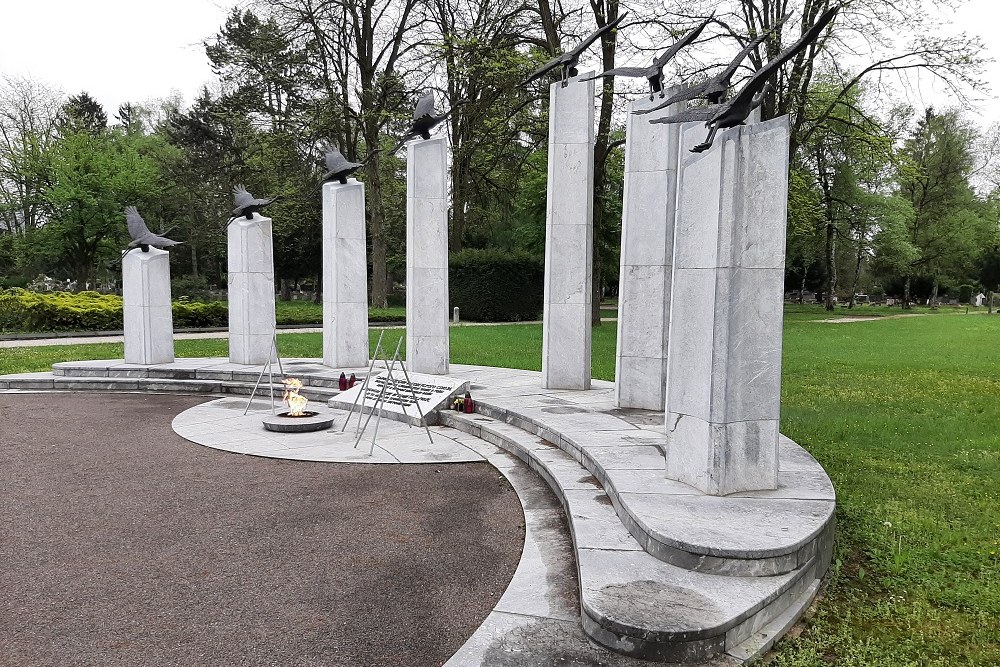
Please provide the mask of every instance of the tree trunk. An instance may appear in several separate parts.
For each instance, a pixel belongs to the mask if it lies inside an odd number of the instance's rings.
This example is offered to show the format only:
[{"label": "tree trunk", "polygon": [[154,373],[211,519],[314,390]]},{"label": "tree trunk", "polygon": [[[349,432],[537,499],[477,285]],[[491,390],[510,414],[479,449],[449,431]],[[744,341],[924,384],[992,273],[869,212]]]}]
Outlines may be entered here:
[{"label": "tree trunk", "polygon": [[[384,227],[384,213],[381,194],[381,183],[379,167],[379,156],[375,155],[366,166],[366,192],[368,196],[368,202],[369,236],[371,245],[372,271],[370,297],[370,306],[377,308],[385,308],[387,304],[388,287],[386,262],[387,252]],[[366,145],[373,146],[378,146],[376,137],[374,142]]]},{"label": "tree trunk", "polygon": [[[592,286],[592,326],[601,326],[600,303],[602,291],[601,286],[604,260],[601,241],[604,236],[604,228],[606,222],[604,193],[606,189],[607,173],[606,166],[614,101],[614,76],[602,78],[603,85],[600,95],[600,112],[594,151],[593,231]],[[601,36],[602,60],[602,72],[615,68],[615,49],[617,38],[615,30]],[[599,28],[617,19],[618,15],[618,0],[608,0],[603,16],[597,12],[598,4],[593,4],[596,22]]]},{"label": "tree trunk", "polygon": [[938,281],[935,276],[932,287],[932,292],[930,300],[930,307],[935,310],[939,307],[937,302],[939,287]]},{"label": "tree trunk", "polygon": [[804,303],[804,293],[806,290],[808,267],[808,265],[804,263],[802,268],[803,270],[801,284],[799,301],[800,305]]},{"label": "tree trunk", "polygon": [[315,288],[312,301],[314,304],[318,304],[322,303],[322,292],[323,288],[322,281],[322,274],[315,276]]},{"label": "tree trunk", "polygon": [[910,296],[911,298],[911,276],[907,275],[904,283],[904,287],[902,309],[907,310],[911,309]]},{"label": "tree trunk", "polygon": [[199,276],[198,259],[197,246],[193,241],[190,245],[191,255],[191,264],[192,274],[195,278]]},{"label": "tree trunk", "polygon": [[987,292],[987,297],[988,315],[992,315],[993,298],[993,294],[992,290]]},{"label": "tree trunk", "polygon": [[286,278],[280,278],[280,301],[291,301],[291,290],[290,281]]},{"label": "tree trunk", "polygon": [[861,241],[859,240],[855,269],[851,289],[851,295],[848,308],[853,309],[856,303],[856,295],[863,258],[863,247]]},{"label": "tree trunk", "polygon": [[826,274],[824,282],[825,298],[825,309],[828,311],[834,311],[834,291],[836,283],[835,242],[836,228],[832,221],[826,222],[826,239],[825,254]]}]

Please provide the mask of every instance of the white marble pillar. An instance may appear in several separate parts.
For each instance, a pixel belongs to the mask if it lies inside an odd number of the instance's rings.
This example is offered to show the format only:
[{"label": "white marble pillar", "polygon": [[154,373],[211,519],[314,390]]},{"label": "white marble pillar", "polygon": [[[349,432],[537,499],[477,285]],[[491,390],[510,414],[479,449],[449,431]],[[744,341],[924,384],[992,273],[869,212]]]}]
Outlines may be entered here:
[{"label": "white marble pillar", "polygon": [[368,364],[369,356],[367,275],[364,184],[349,178],[347,185],[336,182],[324,184],[322,193],[323,205],[323,364],[335,368],[363,367]]},{"label": "white marble pillar", "polygon": [[272,358],[271,348],[275,327],[275,289],[273,261],[272,220],[255,213],[250,221],[241,215],[228,226],[228,298],[229,320],[229,358],[231,363],[246,364],[263,364]]},{"label": "white marble pillar", "polygon": [[[654,124],[648,121],[674,114],[685,107],[682,103],[648,114],[629,114],[627,119],[618,316],[615,387],[615,399],[617,407],[664,410],[667,368],[667,347],[672,269],[678,158],[681,126],[677,124]],[[644,97],[631,103],[631,111],[640,111],[661,104],[658,96],[651,101]]]},{"label": "white marble pillar", "polygon": [[[720,132],[709,152],[682,157],[678,202],[668,357],[669,361],[665,422],[667,434],[666,475],[714,495],[777,488],[783,292],[789,133],[787,116],[770,121]],[[699,136],[683,138],[684,145],[702,139],[706,129],[697,127],[684,130]]]},{"label": "white marble pillar", "polygon": [[151,247],[147,253],[137,249],[129,251],[122,260],[123,303],[125,363],[148,365],[174,362],[174,351],[169,256],[169,252]]},{"label": "white marble pillar", "polygon": [[448,216],[448,192],[447,139],[443,135],[426,140],[416,140],[407,144],[407,220],[406,351],[407,367],[413,372],[431,374],[448,374],[449,367]]},{"label": "white marble pillar", "polygon": [[586,73],[570,80],[565,88],[558,81],[550,86],[546,235],[545,258],[542,368],[542,387],[552,389],[589,389],[591,382],[591,332],[594,152],[594,81],[579,81],[593,73]]}]

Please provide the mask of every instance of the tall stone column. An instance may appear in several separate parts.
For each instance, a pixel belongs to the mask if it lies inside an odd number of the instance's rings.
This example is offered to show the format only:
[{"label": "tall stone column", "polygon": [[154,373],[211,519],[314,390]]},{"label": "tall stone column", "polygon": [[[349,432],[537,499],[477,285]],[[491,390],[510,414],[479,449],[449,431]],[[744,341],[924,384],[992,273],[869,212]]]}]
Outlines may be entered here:
[{"label": "tall stone column", "polygon": [[271,347],[275,326],[275,300],[273,259],[272,220],[255,213],[250,221],[242,216],[230,223],[228,230],[228,296],[229,318],[229,362],[241,364],[263,364],[272,358]]},{"label": "tall stone column", "polygon": [[[673,255],[679,145],[681,128],[680,124],[652,124],[651,120],[672,115],[684,108],[682,103],[656,112],[640,115],[630,113],[627,120],[622,230],[621,242],[615,387],[615,399],[617,407],[664,410],[667,367],[667,348]],[[644,97],[631,103],[631,111],[640,111],[658,105],[661,99]]]},{"label": "tall stone column", "polygon": [[544,288],[542,371],[542,387],[552,389],[589,389],[591,382],[591,332],[594,152],[594,81],[579,81],[593,73],[586,73],[570,80],[565,89],[558,81],[550,87],[547,204]]},{"label": "tall stone column", "polygon": [[406,353],[408,368],[414,372],[430,374],[448,374],[450,349],[448,315],[449,298],[448,285],[448,228],[447,207],[448,199],[447,138],[440,136],[427,140],[416,140],[407,144],[407,218]]},{"label": "tall stone column", "polygon": [[335,368],[367,367],[369,350],[367,277],[364,184],[350,178],[347,184],[336,182],[323,184],[323,364]]},{"label": "tall stone column", "polygon": [[[777,488],[783,292],[789,133],[787,116],[721,132],[708,152],[682,157],[676,229],[672,305],[668,350],[669,362],[665,421],[667,434],[666,475],[713,495]],[[704,127],[684,130],[704,135]]]},{"label": "tall stone column", "polygon": [[146,365],[172,363],[174,358],[169,252],[151,247],[147,253],[138,249],[129,251],[123,259],[122,264],[125,363]]}]

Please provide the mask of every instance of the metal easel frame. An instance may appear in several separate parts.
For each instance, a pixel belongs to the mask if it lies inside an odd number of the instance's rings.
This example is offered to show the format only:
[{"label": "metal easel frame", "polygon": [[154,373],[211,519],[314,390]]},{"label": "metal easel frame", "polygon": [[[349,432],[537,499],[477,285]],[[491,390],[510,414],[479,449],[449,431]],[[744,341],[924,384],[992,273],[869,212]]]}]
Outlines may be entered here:
[{"label": "metal easel frame", "polygon": [[[270,354],[268,360],[263,367],[256,383],[251,393],[246,407],[243,414],[247,414],[264,375],[266,371],[269,378],[270,397],[271,405],[271,415],[275,414],[274,388],[273,381],[273,362]],[[280,376],[284,381],[285,377],[277,344],[276,328],[272,335],[272,343],[270,351],[277,362]]]}]

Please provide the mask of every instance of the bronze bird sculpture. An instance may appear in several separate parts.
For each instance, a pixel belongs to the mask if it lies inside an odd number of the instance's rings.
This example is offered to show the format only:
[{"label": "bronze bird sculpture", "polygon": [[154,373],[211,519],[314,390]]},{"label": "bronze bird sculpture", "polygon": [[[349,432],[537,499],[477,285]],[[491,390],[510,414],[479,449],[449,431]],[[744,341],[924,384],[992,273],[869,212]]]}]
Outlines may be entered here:
[{"label": "bronze bird sculpture", "polygon": [[592,44],[604,34],[616,28],[626,16],[627,11],[613,21],[600,28],[589,35],[579,44],[575,48],[552,59],[534,72],[520,85],[525,86],[540,78],[552,70],[561,67],[561,83],[564,88],[568,83],[568,79],[578,74],[577,67],[580,57]]},{"label": "bronze bird sculpture", "polygon": [[256,198],[242,185],[238,185],[233,189],[235,207],[232,213],[233,217],[245,216],[248,220],[253,218],[254,213],[260,212],[266,206],[275,201],[275,198],[267,199],[262,199]]},{"label": "bronze bird sculpture", "polygon": [[398,142],[391,152],[394,153],[408,141],[420,136],[424,140],[430,139],[430,131],[449,116],[454,108],[443,114],[437,115],[434,95],[433,91],[429,90],[418,100],[414,110],[413,121],[408,131]]},{"label": "bronze bird sculpture", "polygon": [[712,105],[721,104],[726,93],[730,88],[732,78],[745,58],[769,35],[779,28],[792,15],[788,13],[783,17],[771,29],[749,42],[746,47],[737,54],[723,70],[714,76],[702,82],[688,86],[670,97],[655,107],[633,112],[640,115],[651,113],[676,103],[703,97],[707,99]]},{"label": "bronze bird sculpture", "polygon": [[329,182],[337,179],[341,184],[347,184],[347,178],[363,166],[364,162],[358,163],[347,160],[338,148],[330,146],[326,148],[325,158],[326,172],[323,177],[323,182]]},{"label": "bronze bird sculpture", "polygon": [[648,67],[620,67],[609,70],[583,80],[590,80],[602,77],[622,76],[647,79],[650,87],[650,101],[654,98],[655,93],[659,93],[661,98],[664,97],[664,79],[663,68],[677,53],[698,38],[704,29],[714,18],[714,14],[689,31],[673,44],[660,56],[654,59],[652,65]]},{"label": "bronze bird sculpture", "polygon": [[125,213],[128,231],[132,241],[123,255],[136,248],[140,248],[142,252],[148,252],[150,246],[160,249],[164,249],[181,243],[156,234],[150,231],[135,206],[126,206]]},{"label": "bronze bird sculpture", "polygon": [[672,123],[698,121],[704,120],[706,127],[710,128],[706,141],[692,148],[692,152],[702,152],[711,147],[718,130],[735,127],[744,124],[752,111],[763,102],[764,97],[771,89],[768,79],[777,72],[782,65],[814,41],[835,16],[840,7],[834,7],[826,12],[793,44],[780,53],[754,74],[733,99],[725,103],[687,110],[669,117],[654,119],[651,123]]}]

